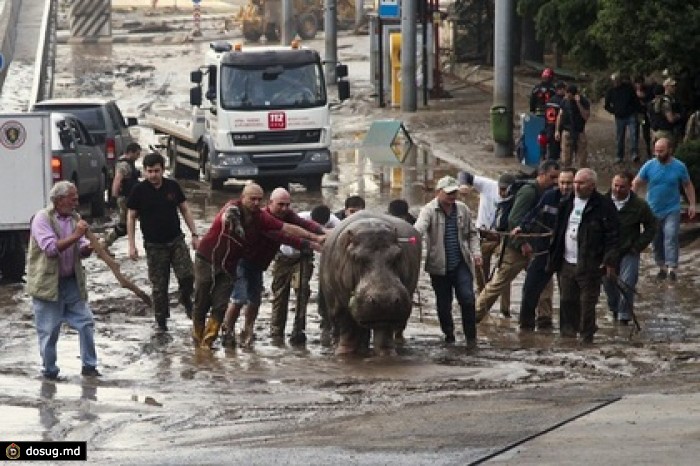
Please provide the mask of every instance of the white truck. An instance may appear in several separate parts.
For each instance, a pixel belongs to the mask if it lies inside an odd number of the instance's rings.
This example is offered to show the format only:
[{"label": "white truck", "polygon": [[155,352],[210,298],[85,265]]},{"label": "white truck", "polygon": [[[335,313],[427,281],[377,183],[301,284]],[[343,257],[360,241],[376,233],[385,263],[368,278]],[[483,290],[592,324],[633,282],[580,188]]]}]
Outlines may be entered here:
[{"label": "white truck", "polygon": [[[163,144],[173,177],[198,180],[201,173],[214,190],[221,189],[228,178],[252,179],[267,185],[301,182],[310,190],[320,190],[323,173],[331,172],[332,166],[329,148],[331,143],[330,111],[322,62],[317,51],[299,46],[296,42],[288,46],[246,46],[220,41],[211,43],[203,67],[192,72],[189,79],[197,85],[190,90],[190,103],[193,107],[191,121],[183,125],[163,117],[149,116],[145,124],[157,134],[165,135]],[[345,79],[348,68],[344,65],[337,65],[339,99],[344,101],[349,95],[349,84]],[[202,91],[203,79],[206,75],[206,92]],[[202,107],[203,96],[210,104]]]},{"label": "white truck", "polygon": [[0,114],[0,270],[3,282],[20,282],[24,274],[26,262],[26,245],[31,218],[36,212],[47,204],[49,192],[53,183],[52,174],[51,121],[48,113],[20,113],[16,114]]}]

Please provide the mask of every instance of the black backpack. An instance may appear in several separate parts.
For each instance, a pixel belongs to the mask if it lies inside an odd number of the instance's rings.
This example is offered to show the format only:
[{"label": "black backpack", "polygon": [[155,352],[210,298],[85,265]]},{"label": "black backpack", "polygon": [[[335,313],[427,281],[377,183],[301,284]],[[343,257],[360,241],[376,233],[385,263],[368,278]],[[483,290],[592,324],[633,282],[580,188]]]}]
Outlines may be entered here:
[{"label": "black backpack", "polygon": [[498,203],[496,207],[496,213],[492,229],[501,232],[505,232],[509,231],[508,223],[508,219],[514,203],[517,192],[524,186],[532,183],[532,178],[524,178],[522,179],[518,179],[512,184],[511,184],[507,190],[506,198]]},{"label": "black backpack", "polygon": [[662,110],[664,102],[670,102],[669,96],[664,95],[659,95],[647,104],[647,111],[649,118],[651,129],[655,131],[663,129],[669,129],[671,125],[668,122]]}]

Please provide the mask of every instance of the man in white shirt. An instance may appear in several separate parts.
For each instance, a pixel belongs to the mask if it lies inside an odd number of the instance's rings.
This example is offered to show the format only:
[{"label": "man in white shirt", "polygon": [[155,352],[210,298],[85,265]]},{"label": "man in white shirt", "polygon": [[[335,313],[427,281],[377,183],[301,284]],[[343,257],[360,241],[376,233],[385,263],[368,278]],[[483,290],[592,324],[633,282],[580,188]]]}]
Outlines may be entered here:
[{"label": "man in white shirt", "polygon": [[[482,265],[476,274],[477,290],[477,295],[483,290],[489,277],[491,268],[491,258],[495,255],[500,253],[501,238],[496,235],[488,235],[487,231],[492,230],[495,222],[497,205],[506,199],[508,189],[516,180],[514,175],[507,173],[502,174],[497,181],[490,178],[474,175],[466,171],[459,171],[458,176],[461,194],[466,194],[472,189],[479,193],[479,204],[476,221],[476,226],[480,233],[481,243]],[[500,313],[506,317],[510,317],[510,303],[511,289],[508,285],[500,295]]]},{"label": "man in white shirt", "polygon": [[[272,272],[272,311],[270,329],[271,338],[279,343],[283,340],[287,317],[290,293],[291,289],[295,289],[297,301],[293,328],[290,338],[290,344],[303,344],[306,340],[305,330],[306,318],[306,309],[310,293],[309,283],[313,272],[313,250],[301,251],[287,245],[282,245],[273,265]],[[311,210],[299,213],[299,217],[305,220],[312,220],[326,229],[331,229],[342,222],[324,205],[320,205]],[[322,331],[330,331],[329,325],[325,311],[323,299],[319,296],[319,311]]]}]

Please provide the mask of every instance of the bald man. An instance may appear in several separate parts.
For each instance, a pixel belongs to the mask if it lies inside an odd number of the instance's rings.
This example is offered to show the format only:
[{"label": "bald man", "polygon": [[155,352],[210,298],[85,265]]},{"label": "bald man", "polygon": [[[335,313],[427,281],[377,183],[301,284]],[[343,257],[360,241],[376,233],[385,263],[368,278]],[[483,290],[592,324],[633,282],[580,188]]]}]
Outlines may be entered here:
[{"label": "bald man", "polygon": [[[321,244],[316,242],[290,235],[283,232],[263,232],[256,246],[245,251],[244,256],[238,263],[236,279],[224,321],[223,330],[223,346],[233,346],[235,342],[235,325],[243,307],[246,306],[244,329],[241,332],[239,344],[243,347],[251,347],[254,337],[254,326],[260,305],[263,286],[263,272],[267,269],[279,250],[281,244],[285,244],[301,250],[321,250]],[[309,232],[324,236],[325,232],[323,227],[312,220],[302,218],[291,209],[291,194],[282,187],[274,189],[270,196],[270,202],[264,210],[276,218],[291,225],[296,225]]]},{"label": "bald man", "polygon": [[[195,345],[210,349],[218,335],[237,274],[237,264],[242,257],[256,257],[265,244],[262,239],[264,234],[280,234],[279,238],[290,242],[290,237],[295,237],[316,243],[322,243],[326,236],[310,232],[299,226],[284,222],[261,207],[264,193],[259,185],[252,183],[245,186],[240,199],[228,202],[215,217],[209,230],[202,238],[197,249],[195,261],[195,302],[193,316],[193,338]],[[210,309],[212,313],[204,326]]]}]

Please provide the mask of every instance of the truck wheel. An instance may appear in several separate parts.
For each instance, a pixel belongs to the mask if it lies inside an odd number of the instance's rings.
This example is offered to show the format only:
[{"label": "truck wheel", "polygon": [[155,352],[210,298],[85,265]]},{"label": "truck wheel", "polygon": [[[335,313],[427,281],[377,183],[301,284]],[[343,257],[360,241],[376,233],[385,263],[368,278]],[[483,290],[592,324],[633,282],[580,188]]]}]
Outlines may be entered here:
[{"label": "truck wheel", "polygon": [[215,179],[210,179],[210,183],[211,189],[212,190],[218,191],[223,190],[224,184],[226,180],[227,179],[223,179],[213,178]]},{"label": "truck wheel", "polygon": [[104,195],[106,182],[106,175],[103,173],[101,177],[100,186],[97,192],[94,193],[91,199],[91,216],[93,219],[105,217],[106,208],[105,197]]},{"label": "truck wheel", "polygon": [[171,170],[173,177],[180,179],[193,180],[199,180],[199,170],[190,167],[179,162],[178,163],[177,157],[174,157],[173,166]]},{"label": "truck wheel", "polygon": [[280,40],[280,33],[278,29],[276,24],[272,23],[268,24],[265,32],[265,36],[268,42],[276,42]]},{"label": "truck wheel", "polygon": [[304,184],[306,187],[307,191],[320,191],[322,186],[322,181],[323,175],[315,175],[305,178]]},{"label": "truck wheel", "polygon": [[298,22],[297,29],[299,36],[304,40],[309,40],[314,39],[317,33],[318,29],[318,23],[316,17],[311,13],[306,13],[300,17]]},{"label": "truck wheel", "polygon": [[250,42],[258,42],[262,36],[262,32],[260,28],[254,23],[244,22],[242,26],[242,32],[246,40]]},{"label": "truck wheel", "polygon": [[0,272],[2,275],[2,281],[8,283],[14,283],[21,282],[25,272],[26,262],[26,251],[20,234],[15,232],[9,232],[1,234],[0,243],[4,243],[3,247],[4,253],[0,262]]}]

